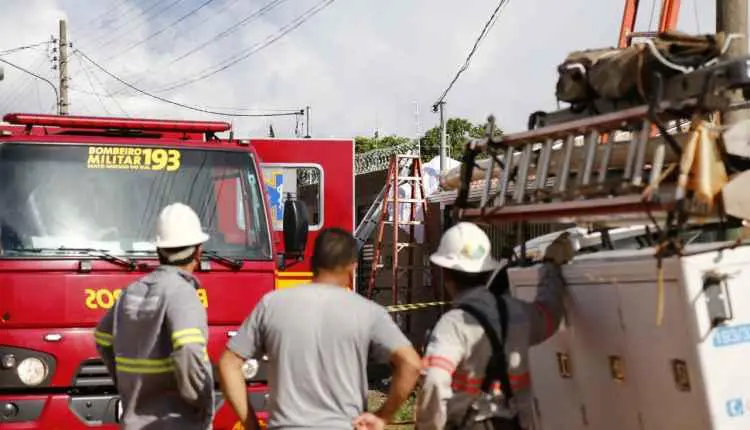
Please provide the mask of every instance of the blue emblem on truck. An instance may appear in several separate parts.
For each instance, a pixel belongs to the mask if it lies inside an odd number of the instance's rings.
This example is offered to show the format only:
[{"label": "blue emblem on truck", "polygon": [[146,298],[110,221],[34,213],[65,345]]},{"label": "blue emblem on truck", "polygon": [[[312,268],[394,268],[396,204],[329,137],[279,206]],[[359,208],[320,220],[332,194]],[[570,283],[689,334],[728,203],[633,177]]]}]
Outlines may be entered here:
[{"label": "blue emblem on truck", "polygon": [[745,411],[744,402],[741,398],[734,398],[726,401],[726,412],[729,417],[736,417],[744,415]]},{"label": "blue emblem on truck", "polygon": [[283,193],[284,176],[282,172],[277,172],[272,172],[267,176],[265,181],[266,191],[272,211],[273,221],[276,222],[283,222],[283,203],[282,199]]},{"label": "blue emblem on truck", "polygon": [[742,325],[720,327],[716,329],[713,338],[713,345],[716,347],[722,347],[735,345],[750,342],[750,324],[746,324]]}]

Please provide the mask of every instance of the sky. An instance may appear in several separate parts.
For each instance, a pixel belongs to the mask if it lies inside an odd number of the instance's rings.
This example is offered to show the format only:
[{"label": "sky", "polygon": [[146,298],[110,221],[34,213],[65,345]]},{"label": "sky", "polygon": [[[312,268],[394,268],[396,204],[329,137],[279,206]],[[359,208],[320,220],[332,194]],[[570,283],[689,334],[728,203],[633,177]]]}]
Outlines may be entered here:
[{"label": "sky", "polygon": [[[46,41],[58,35],[59,19],[66,19],[69,32],[70,114],[228,120],[239,137],[266,135],[270,124],[281,138],[305,132],[295,117],[233,118],[195,112],[151,98],[130,89],[84,59],[83,54],[114,75],[140,89],[177,102],[216,111],[246,113],[290,112],[310,106],[310,130],[313,137],[347,138],[356,136],[387,135],[415,136],[438,124],[439,117],[430,109],[456,73],[498,0],[105,0],[2,0],[3,12],[0,16],[0,51]],[[492,113],[507,132],[524,130],[530,112],[556,109],[554,93],[557,66],[570,51],[616,45],[624,0],[509,0],[469,66],[446,97],[447,117],[463,117],[480,124]],[[5,77],[0,83],[0,111],[55,113],[55,94],[49,84],[4,65]],[[0,56],[57,84],[54,45],[46,44]],[[714,32],[715,0],[683,0],[678,29],[687,32]],[[660,0],[642,0],[637,30],[653,29],[657,26]],[[254,54],[210,77],[170,90],[171,86],[203,75],[246,51]],[[261,50],[256,47],[293,25],[308,10],[320,4],[327,5],[296,28]],[[202,5],[197,11],[174,23]]]}]

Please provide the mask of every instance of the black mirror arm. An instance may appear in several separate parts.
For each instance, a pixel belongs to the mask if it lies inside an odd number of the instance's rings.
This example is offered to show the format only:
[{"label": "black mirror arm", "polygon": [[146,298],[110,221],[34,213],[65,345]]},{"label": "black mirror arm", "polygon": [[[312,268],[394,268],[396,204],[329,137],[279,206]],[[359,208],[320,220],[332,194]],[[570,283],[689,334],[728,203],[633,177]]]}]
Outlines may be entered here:
[{"label": "black mirror arm", "polygon": [[281,252],[277,254],[277,264],[278,270],[283,271],[304,261],[304,253],[296,252]]}]

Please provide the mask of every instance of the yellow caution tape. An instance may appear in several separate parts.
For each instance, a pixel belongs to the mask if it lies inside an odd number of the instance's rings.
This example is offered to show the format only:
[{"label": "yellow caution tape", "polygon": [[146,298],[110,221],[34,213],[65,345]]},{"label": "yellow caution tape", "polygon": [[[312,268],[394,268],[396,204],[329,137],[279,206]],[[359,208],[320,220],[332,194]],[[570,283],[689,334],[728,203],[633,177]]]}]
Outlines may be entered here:
[{"label": "yellow caution tape", "polygon": [[386,308],[388,312],[392,313],[423,309],[433,307],[449,304],[449,302],[429,302],[425,303],[405,304],[387,306]]}]

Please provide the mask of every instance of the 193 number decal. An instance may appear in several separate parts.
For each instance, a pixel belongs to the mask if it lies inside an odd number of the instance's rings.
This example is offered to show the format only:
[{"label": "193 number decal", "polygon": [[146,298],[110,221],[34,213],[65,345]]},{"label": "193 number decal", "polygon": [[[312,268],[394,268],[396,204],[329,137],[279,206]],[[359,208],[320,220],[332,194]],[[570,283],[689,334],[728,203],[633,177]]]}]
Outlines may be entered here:
[{"label": "193 number decal", "polygon": [[[85,289],[85,307],[89,309],[108,309],[112,307],[117,299],[121,296],[123,290],[119,289],[110,290],[108,289]],[[197,295],[203,306],[207,308],[208,306],[208,302],[207,291],[202,288],[197,290]]]}]

